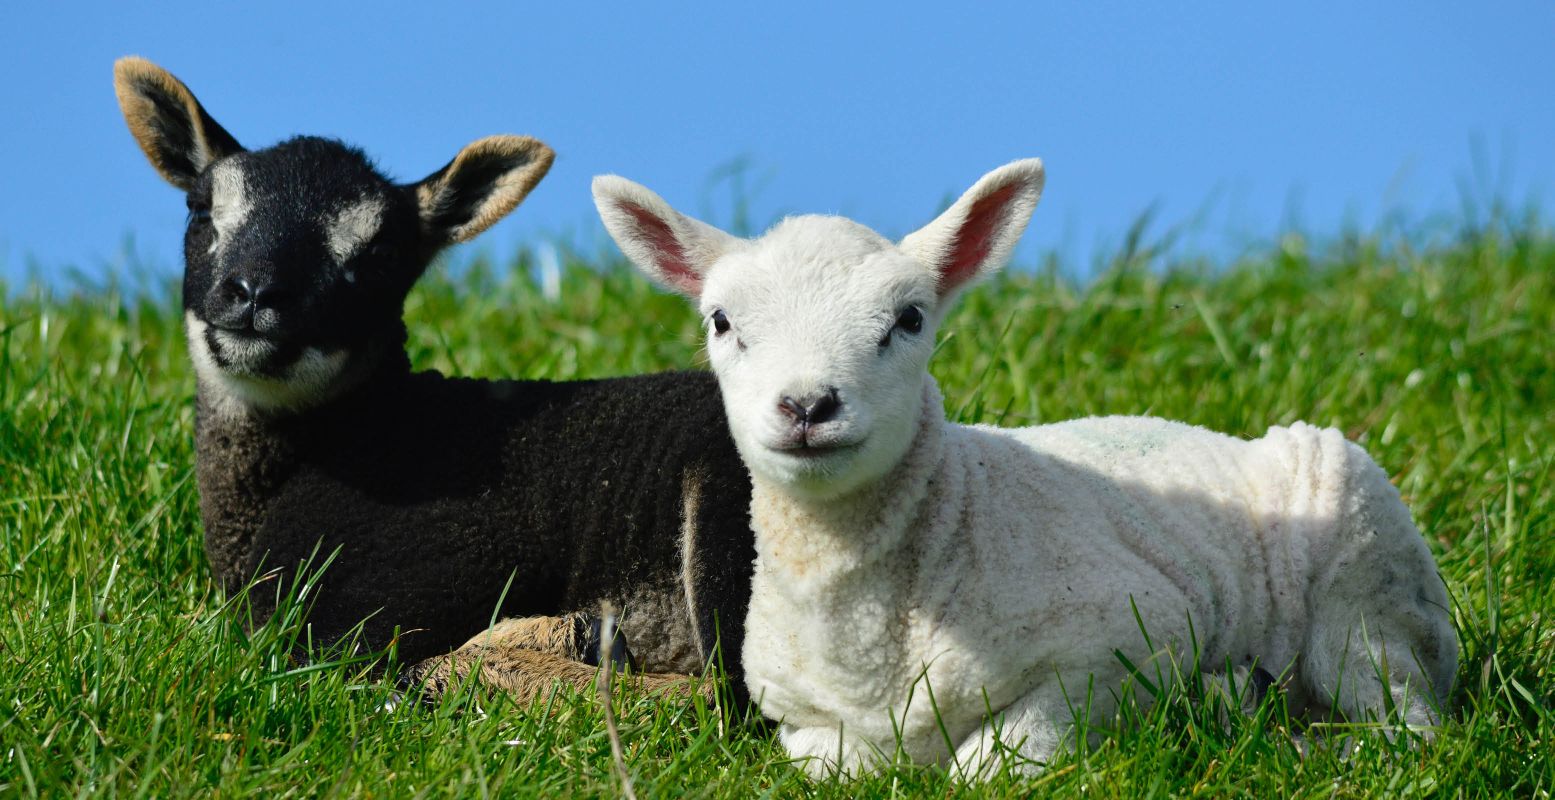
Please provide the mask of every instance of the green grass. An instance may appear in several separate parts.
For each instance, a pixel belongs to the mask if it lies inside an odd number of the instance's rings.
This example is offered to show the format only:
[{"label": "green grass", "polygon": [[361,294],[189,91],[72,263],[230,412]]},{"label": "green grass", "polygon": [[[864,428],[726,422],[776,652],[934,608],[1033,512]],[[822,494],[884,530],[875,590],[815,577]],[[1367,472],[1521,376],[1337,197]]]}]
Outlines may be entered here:
[{"label": "green grass", "polygon": [[[1555,526],[1555,238],[1535,227],[1486,229],[1421,249],[1356,237],[1312,255],[1298,238],[1239,264],[1150,266],[1124,257],[1085,287],[1049,272],[1009,274],[970,293],[947,326],[933,367],[957,419],[1027,424],[1101,413],[1159,414],[1246,436],[1299,419],[1338,427],[1365,445],[1395,478],[1442,565],[1464,648],[1450,719],[1435,742],[1416,749],[1360,727],[1352,757],[1322,748],[1303,760],[1286,738],[1294,724],[1274,704],[1221,725],[1213,708],[1176,689],[1033,780],[1006,778],[965,794],[1118,797],[1173,795],[1276,797],[1437,795],[1547,797],[1555,783]],[[295,614],[251,634],[234,624],[205,567],[192,472],[190,378],[172,283],[154,297],[122,295],[110,287],[69,294],[1,286],[0,392],[0,796],[91,794],[606,796],[619,792],[596,698],[565,693],[529,710],[490,697],[441,709],[380,711],[390,689],[358,663],[289,661]],[[433,274],[410,298],[413,362],[461,374],[566,378],[623,374],[699,364],[695,319],[680,300],[658,293],[620,267],[567,270],[559,303],[545,300],[523,270],[477,264],[454,280]],[[695,707],[621,695],[616,707],[639,796],[944,795],[955,783],[939,770],[903,768],[857,783],[809,788],[766,731]]]}]

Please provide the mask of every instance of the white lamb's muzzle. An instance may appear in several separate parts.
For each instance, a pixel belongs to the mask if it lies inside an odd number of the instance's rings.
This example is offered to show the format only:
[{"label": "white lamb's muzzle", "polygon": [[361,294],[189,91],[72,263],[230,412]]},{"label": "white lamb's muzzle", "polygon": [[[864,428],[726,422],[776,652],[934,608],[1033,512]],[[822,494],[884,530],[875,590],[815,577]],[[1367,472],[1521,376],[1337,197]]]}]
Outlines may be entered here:
[{"label": "white lamb's muzzle", "polygon": [[788,491],[811,496],[827,496],[846,488],[849,478],[857,471],[853,468],[861,453],[861,446],[816,451],[811,455],[803,456],[787,451],[764,449],[759,455],[746,459],[754,475],[784,487]]},{"label": "white lamb's muzzle", "polygon": [[837,386],[843,405],[836,416],[811,428],[804,440],[813,447],[797,450],[793,420],[778,410],[771,397],[785,395],[785,391],[760,389],[736,396],[727,390],[740,384],[736,381],[725,381],[725,401],[732,432],[742,457],[754,476],[800,495],[820,499],[846,494],[885,475],[901,460],[912,440],[921,414],[921,401],[874,407],[866,399],[879,393],[843,382],[827,382],[821,385]]},{"label": "white lamb's muzzle", "polygon": [[845,407],[843,411],[823,422],[802,428],[789,417],[781,412],[773,412],[764,419],[763,429],[759,437],[763,447],[772,451],[794,455],[793,451],[807,449],[815,451],[809,455],[824,455],[825,451],[841,451],[856,447],[865,441],[869,434],[867,419],[853,407]]},{"label": "white lamb's muzzle", "polygon": [[740,441],[742,455],[754,475],[783,487],[787,491],[803,496],[826,498],[845,494],[877,477],[887,469],[893,458],[889,443],[874,435],[861,432],[854,427],[845,443],[839,441],[830,446],[803,450],[767,446],[758,442]]},{"label": "white lamb's muzzle", "polygon": [[765,447],[767,461],[782,467],[785,472],[797,476],[808,475],[814,473],[832,474],[845,471],[857,456],[863,451],[867,441],[863,440],[829,443],[812,442],[802,447]]}]

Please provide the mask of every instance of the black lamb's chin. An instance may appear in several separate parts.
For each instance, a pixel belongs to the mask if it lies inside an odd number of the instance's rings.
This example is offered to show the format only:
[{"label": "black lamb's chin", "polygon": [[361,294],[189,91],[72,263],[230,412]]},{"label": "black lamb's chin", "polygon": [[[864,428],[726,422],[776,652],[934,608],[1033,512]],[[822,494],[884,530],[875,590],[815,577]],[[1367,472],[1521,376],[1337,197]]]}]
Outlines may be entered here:
[{"label": "black lamb's chin", "polygon": [[205,331],[204,339],[214,362],[221,369],[236,376],[268,378],[278,380],[285,378],[288,371],[299,361],[304,349],[299,343],[288,341],[277,341],[250,335],[237,334],[215,328],[208,327]]}]

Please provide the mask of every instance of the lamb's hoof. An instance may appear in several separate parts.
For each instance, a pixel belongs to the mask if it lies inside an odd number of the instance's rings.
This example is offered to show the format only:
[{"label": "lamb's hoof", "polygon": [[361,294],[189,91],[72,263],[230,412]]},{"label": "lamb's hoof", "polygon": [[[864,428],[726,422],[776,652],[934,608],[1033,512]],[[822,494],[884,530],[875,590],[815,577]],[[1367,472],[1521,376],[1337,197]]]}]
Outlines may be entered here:
[{"label": "lamb's hoof", "polygon": [[[595,616],[579,614],[575,618],[575,635],[578,646],[579,660],[591,666],[601,666],[603,662],[602,653],[603,620]],[[637,670],[637,664],[629,649],[626,636],[619,628],[615,626],[607,657],[617,670]]]},{"label": "lamb's hoof", "polygon": [[1255,667],[1249,677],[1251,692],[1250,700],[1254,708],[1261,704],[1270,691],[1276,687],[1276,677],[1261,667]]},{"label": "lamb's hoof", "polygon": [[383,710],[392,711],[406,704],[413,704],[429,710],[438,706],[445,688],[443,682],[435,678],[428,680],[425,670],[412,668],[402,672],[396,677],[393,691],[384,705]]},{"label": "lamb's hoof", "polygon": [[[388,698],[380,708],[381,713],[391,714],[403,707],[418,708],[426,713],[445,709],[444,703],[449,697],[449,685],[445,678],[435,676],[427,677],[425,671],[412,669],[395,678],[395,687]],[[480,704],[478,696],[468,707],[459,708],[452,712],[462,717],[466,712],[473,714],[475,719],[484,719],[488,716]]]},{"label": "lamb's hoof", "polygon": [[391,715],[403,705],[406,699],[406,694],[400,690],[397,683],[396,687],[378,709],[382,713]]}]

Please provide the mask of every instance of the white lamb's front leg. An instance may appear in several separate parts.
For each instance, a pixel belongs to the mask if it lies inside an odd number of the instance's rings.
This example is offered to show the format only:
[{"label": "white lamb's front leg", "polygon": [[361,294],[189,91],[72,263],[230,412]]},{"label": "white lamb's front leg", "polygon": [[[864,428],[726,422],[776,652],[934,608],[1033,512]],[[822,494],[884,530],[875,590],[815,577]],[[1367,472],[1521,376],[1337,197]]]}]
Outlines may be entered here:
[{"label": "white lamb's front leg", "polygon": [[1072,738],[1074,726],[1073,714],[1060,686],[1054,681],[1052,686],[1038,686],[985,721],[980,728],[958,746],[955,755],[957,769],[967,780],[978,781],[989,779],[1008,760],[1013,771],[1019,774],[1035,774],[1043,770],[1056,753]]},{"label": "white lamb's front leg", "polygon": [[784,723],[779,725],[779,738],[788,753],[811,779],[823,779],[837,772],[856,777],[876,770],[890,755],[881,753],[868,741],[860,737],[847,734],[845,730],[837,727],[798,727]]}]

